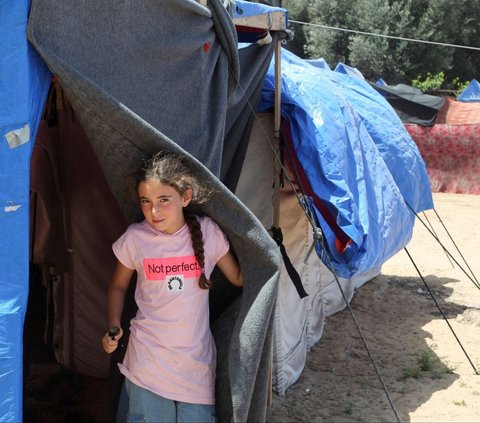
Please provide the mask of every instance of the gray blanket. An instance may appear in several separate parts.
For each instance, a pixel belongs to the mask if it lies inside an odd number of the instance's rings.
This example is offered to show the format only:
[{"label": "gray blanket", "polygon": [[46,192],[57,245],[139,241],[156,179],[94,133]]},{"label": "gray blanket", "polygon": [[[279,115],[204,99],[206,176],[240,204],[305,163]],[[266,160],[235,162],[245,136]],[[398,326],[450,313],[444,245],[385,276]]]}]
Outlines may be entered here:
[{"label": "gray blanket", "polygon": [[209,0],[209,9],[192,0],[144,0],[140,2],[80,0],[33,0],[29,25],[29,39],[61,83],[96,153],[110,187],[128,222],[138,220],[139,212],[135,196],[125,187],[140,160],[161,149],[185,152],[199,178],[213,187],[216,193],[199,211],[208,214],[224,229],[239,260],[245,279],[242,295],[229,303],[222,303],[224,285],[220,281],[212,298],[219,303],[213,305],[215,320],[213,326],[218,351],[217,386],[217,410],[219,421],[265,421],[272,328],[272,317],[278,282],[280,259],[276,245],[255,217],[218,179],[222,166],[226,114],[239,73],[238,55],[234,28],[229,15],[218,0]]}]

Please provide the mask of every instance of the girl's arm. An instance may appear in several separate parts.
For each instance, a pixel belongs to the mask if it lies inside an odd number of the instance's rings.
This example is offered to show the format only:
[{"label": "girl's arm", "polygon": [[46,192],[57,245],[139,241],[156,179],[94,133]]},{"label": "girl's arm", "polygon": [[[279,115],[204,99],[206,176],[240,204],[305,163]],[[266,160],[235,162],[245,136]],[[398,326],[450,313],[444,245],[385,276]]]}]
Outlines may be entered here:
[{"label": "girl's arm", "polygon": [[111,337],[107,331],[102,340],[103,348],[107,353],[111,353],[117,348],[119,339],[123,336],[123,331],[121,328],[121,317],[125,301],[125,296],[134,271],[126,267],[121,263],[118,260],[108,289],[108,318],[109,330],[116,327],[120,329],[119,333]]},{"label": "girl's arm", "polygon": [[238,262],[230,250],[228,253],[220,259],[217,263],[217,265],[222,272],[229,281],[231,283],[236,286],[241,287],[243,286],[243,276],[240,270]]}]

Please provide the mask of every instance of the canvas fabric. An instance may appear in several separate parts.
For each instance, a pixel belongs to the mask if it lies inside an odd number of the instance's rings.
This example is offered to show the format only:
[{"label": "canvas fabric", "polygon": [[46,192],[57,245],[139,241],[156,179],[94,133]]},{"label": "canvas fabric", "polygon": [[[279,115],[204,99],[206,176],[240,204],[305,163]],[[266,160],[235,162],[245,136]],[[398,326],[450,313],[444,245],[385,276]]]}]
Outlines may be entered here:
[{"label": "canvas fabric", "polygon": [[46,108],[46,117],[41,123],[31,161],[32,196],[36,200],[31,202],[31,244],[32,260],[44,269],[43,281],[49,292],[47,304],[51,320],[46,321],[45,335],[52,344],[57,361],[65,367],[86,375],[105,377],[108,373],[108,358],[98,340],[103,334],[108,323],[105,311],[107,286],[115,265],[114,257],[111,251],[111,244],[126,228],[126,221],[107,183],[91,145],[73,110],[62,101],[62,93],[57,84],[54,95]]}]

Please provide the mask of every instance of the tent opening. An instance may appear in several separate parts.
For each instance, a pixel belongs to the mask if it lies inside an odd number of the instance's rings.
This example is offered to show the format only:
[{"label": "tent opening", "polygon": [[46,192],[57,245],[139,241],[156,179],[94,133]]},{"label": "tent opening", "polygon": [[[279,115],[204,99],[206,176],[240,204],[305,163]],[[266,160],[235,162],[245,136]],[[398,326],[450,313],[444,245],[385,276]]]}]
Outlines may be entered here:
[{"label": "tent opening", "polygon": [[41,267],[31,262],[30,266],[29,295],[24,330],[24,349],[23,372],[24,376],[23,391],[23,423],[45,422],[58,423],[68,422],[87,423],[104,422],[109,421],[108,400],[108,378],[99,378],[77,374],[58,363],[55,357],[52,334],[54,317],[51,305],[53,300],[51,289],[44,283]]}]

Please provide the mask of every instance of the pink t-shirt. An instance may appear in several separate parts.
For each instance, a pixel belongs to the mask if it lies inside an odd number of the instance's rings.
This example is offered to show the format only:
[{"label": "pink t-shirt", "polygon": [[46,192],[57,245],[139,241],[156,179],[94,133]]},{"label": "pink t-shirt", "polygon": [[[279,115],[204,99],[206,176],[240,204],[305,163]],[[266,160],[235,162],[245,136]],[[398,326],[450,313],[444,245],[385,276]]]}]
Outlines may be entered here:
[{"label": "pink t-shirt", "polygon": [[[201,271],[194,254],[189,228],[186,224],[174,234],[164,234],[145,222],[130,225],[127,230],[113,245],[113,251],[120,262],[126,267],[137,271],[137,282],[135,297],[138,308],[137,314],[131,321],[131,332],[124,361],[119,366],[121,372],[134,383],[168,399],[197,404],[215,404],[214,388],[215,382],[216,350],[209,322],[209,290],[198,287],[198,281]],[[205,261],[205,273],[208,279],[216,264],[229,250],[228,240],[217,224],[207,217],[199,217],[204,241]]]}]

